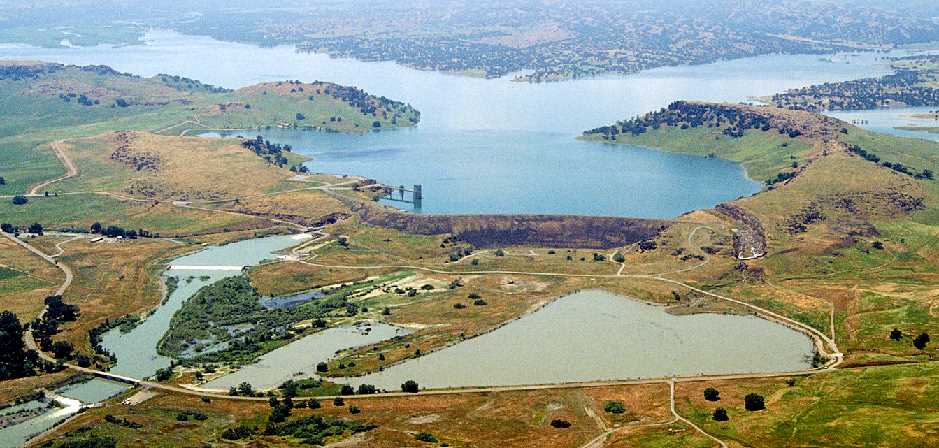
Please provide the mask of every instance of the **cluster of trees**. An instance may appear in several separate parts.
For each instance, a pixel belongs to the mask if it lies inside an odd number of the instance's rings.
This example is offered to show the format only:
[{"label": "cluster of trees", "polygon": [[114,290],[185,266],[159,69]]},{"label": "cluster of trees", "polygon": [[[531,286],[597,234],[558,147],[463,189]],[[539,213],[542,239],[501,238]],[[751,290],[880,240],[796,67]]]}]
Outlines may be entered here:
[{"label": "cluster of trees", "polygon": [[[755,393],[749,393],[744,398],[744,406],[747,411],[757,411],[765,409],[765,400],[763,396]],[[720,392],[712,387],[708,387],[703,392],[704,398],[708,401],[720,401]],[[716,421],[728,421],[729,419],[726,409],[719,407],[714,410],[711,418]]]},{"label": "cluster of trees", "polygon": [[119,226],[111,225],[105,226],[98,222],[96,222],[91,225],[89,229],[91,233],[113,238],[119,237],[131,239],[142,238],[158,238],[160,233],[152,233],[143,229],[139,229],[135,230],[131,229],[125,229]]},{"label": "cluster of trees", "polygon": [[897,172],[911,176],[919,180],[934,180],[934,173],[926,167],[920,172],[913,171],[908,167],[899,162],[894,162],[884,161],[877,155],[864,149],[857,145],[851,145],[848,147],[848,151],[874,163],[878,163],[882,166]]},{"label": "cluster of trees", "polygon": [[288,160],[284,155],[285,152],[291,152],[293,148],[289,145],[282,145],[270,142],[259,135],[254,139],[247,139],[242,142],[242,146],[253,151],[257,155],[272,164],[281,167],[288,165]]},{"label": "cluster of trees", "polygon": [[0,381],[33,375],[40,362],[35,351],[27,350],[23,338],[25,330],[15,314],[9,311],[1,311],[0,316]]},{"label": "cluster of trees", "polygon": [[736,138],[743,136],[746,130],[751,129],[766,131],[775,128],[782,134],[786,134],[793,138],[802,135],[800,130],[783,125],[774,125],[768,116],[749,110],[727,105],[701,104],[679,101],[672,103],[666,108],[608,126],[599,127],[585,132],[584,135],[601,135],[604,139],[615,140],[618,134],[629,134],[636,136],[645,133],[649,129],[658,129],[663,126],[676,127],[683,129],[705,126],[709,128],[723,128],[722,134]]},{"label": "cluster of trees", "polygon": [[79,306],[72,304],[64,303],[62,296],[53,295],[45,298],[44,303],[46,307],[46,311],[43,316],[32,321],[30,327],[34,337],[37,341],[41,350],[48,352],[52,352],[55,358],[70,359],[75,359],[78,364],[86,367],[91,365],[91,360],[83,354],[76,354],[70,342],[61,340],[53,342],[52,337],[59,332],[59,326],[63,323],[77,320],[79,313]]},{"label": "cluster of trees", "polygon": [[[19,236],[20,232],[20,228],[11,224],[7,223],[0,224],[0,228],[3,232]],[[27,232],[41,236],[44,234],[44,228],[40,223],[30,224],[27,228]]]},{"label": "cluster of trees", "polygon": [[[913,343],[914,347],[920,350],[924,350],[930,341],[930,337],[928,333],[922,332],[913,339]],[[901,341],[903,337],[902,331],[895,327],[890,333],[890,339],[897,341]]]},{"label": "cluster of trees", "polygon": [[[871,110],[895,105],[902,105],[910,107],[923,107],[939,105],[939,89],[923,85],[931,80],[929,73],[912,70],[900,70],[895,73],[878,78],[869,78],[816,85],[790,90],[784,93],[774,95],[772,100],[777,106],[814,111],[833,110]],[[922,57],[913,57],[917,59],[926,59]]]}]

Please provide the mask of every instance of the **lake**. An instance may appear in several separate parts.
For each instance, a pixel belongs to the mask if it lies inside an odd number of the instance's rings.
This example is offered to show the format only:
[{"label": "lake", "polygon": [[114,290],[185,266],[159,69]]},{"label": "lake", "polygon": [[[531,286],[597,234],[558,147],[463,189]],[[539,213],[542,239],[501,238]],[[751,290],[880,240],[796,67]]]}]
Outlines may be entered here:
[{"label": "lake", "polygon": [[272,131],[266,134],[273,140],[293,143],[302,152],[315,157],[309,164],[313,171],[365,175],[388,184],[422,184],[425,197],[421,213],[541,213],[666,218],[757,192],[762,185],[746,178],[742,168],[726,161],[669,154],[640,148],[580,142],[575,139],[582,131],[653,110],[680,99],[736,102],[809,84],[879,75],[889,72],[879,54],[845,54],[830,58],[802,55],[772,55],[704,65],[660,68],[631,75],[542,84],[517,83],[504,79],[481,79],[411,69],[394,63],[373,63],[298,52],[287,46],[266,48],[183,35],[166,30],[148,33],[141,45],[116,48],[108,46],[46,49],[17,45],[0,45],[0,59],[34,59],[76,64],[107,64],[119,70],[147,76],[168,72],[232,88],[268,81],[291,79],[330,81],[360,87],[371,93],[408,102],[422,111],[422,123],[414,130],[376,133],[363,136],[320,134],[298,131]]}]

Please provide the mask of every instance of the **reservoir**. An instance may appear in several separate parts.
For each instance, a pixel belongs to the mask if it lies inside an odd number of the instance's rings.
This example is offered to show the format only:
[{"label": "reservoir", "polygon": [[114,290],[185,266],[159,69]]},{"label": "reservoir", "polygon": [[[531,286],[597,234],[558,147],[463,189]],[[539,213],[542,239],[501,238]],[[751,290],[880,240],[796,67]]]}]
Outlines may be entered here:
[{"label": "reservoir", "polygon": [[411,69],[394,63],[366,62],[298,52],[288,46],[265,48],[164,31],[148,33],[140,45],[123,47],[39,48],[12,44],[0,46],[0,58],[40,60],[76,64],[105,64],[122,71],[149,77],[161,73],[177,74],[233,89],[261,82],[297,79],[306,81],[323,80],[362,88],[370,93],[408,102],[422,112],[422,121],[416,129],[361,135],[336,135],[297,131],[266,131],[271,140],[290,143],[314,159],[308,164],[312,171],[369,176],[389,185],[423,184],[424,200],[420,212],[455,214],[510,213],[594,215],[668,218],[760,191],[761,183],[747,178],[740,166],[725,161],[664,153],[640,148],[580,142],[575,139],[582,131],[661,108],[678,99],[737,102],[809,84],[874,76],[889,72],[878,53],[841,54],[828,58],[805,55],[771,55],[697,66],[664,67],[629,75],[540,84],[511,82],[512,78],[484,79]]}]

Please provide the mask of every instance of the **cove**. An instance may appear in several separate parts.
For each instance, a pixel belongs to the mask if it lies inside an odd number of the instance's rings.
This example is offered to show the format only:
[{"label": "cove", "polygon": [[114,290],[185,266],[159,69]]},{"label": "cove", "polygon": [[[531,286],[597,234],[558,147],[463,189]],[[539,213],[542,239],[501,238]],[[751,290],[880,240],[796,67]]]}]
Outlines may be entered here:
[{"label": "cove", "polygon": [[720,374],[800,371],[811,368],[812,342],[808,336],[779,324],[753,316],[702,314],[678,316],[667,313],[665,307],[646,303],[598,290],[589,290],[566,296],[535,312],[494,331],[452,346],[362,377],[332,379],[357,384],[373,384],[382,389],[396,391],[407,380],[417,381],[423,388],[446,388],[524,385]]}]

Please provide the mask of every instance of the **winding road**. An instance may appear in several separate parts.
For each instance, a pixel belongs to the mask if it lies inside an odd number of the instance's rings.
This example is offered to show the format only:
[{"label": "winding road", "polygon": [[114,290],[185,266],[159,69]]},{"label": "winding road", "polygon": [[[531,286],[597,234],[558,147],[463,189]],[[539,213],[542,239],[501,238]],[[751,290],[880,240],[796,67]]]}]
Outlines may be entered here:
[{"label": "winding road", "polygon": [[56,156],[66,168],[66,173],[59,177],[38,184],[30,189],[27,194],[35,196],[41,194],[42,191],[50,185],[75,176],[78,174],[78,169],[62,148],[63,141],[58,141],[50,142],[50,146]]}]

